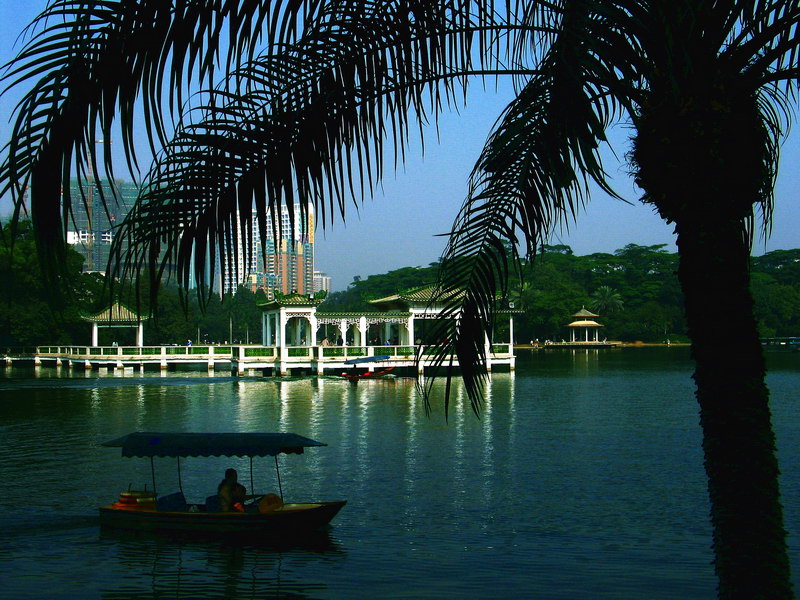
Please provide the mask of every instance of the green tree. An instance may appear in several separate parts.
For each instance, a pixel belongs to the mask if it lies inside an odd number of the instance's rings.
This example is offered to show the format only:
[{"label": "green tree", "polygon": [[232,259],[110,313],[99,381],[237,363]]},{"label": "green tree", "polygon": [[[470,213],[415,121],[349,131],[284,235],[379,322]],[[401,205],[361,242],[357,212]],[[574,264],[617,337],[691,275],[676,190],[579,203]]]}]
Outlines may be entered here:
[{"label": "green tree", "polygon": [[606,315],[610,313],[622,310],[624,302],[620,294],[608,286],[601,286],[592,294],[592,298],[590,304],[591,308],[601,314]]},{"label": "green tree", "polygon": [[[516,78],[517,96],[500,117],[473,172],[466,200],[443,258],[441,295],[453,319],[443,320],[439,360],[456,351],[474,409],[480,408],[484,335],[491,337],[497,297],[507,297],[511,264],[503,241],[519,241],[531,255],[559,223],[574,216],[588,195],[588,179],[612,193],[598,154],[608,126],[623,119],[631,124],[630,168],[646,202],[675,227],[680,258],[678,267],[694,361],[721,597],[778,598],[792,596],[763,359],[748,285],[749,245],[756,208],[769,220],[779,143],[798,76],[800,8],[795,0],[707,2],[684,0],[665,2],[569,0],[508,2],[369,2],[228,0],[188,2],[53,0],[39,22],[54,24],[30,40],[7,76],[32,85],[18,108],[15,132],[0,171],[0,181],[19,205],[29,183],[40,252],[52,262],[63,249],[58,177],[73,162],[81,174],[96,162],[94,138],[111,134],[118,108],[125,152],[132,159],[134,113],[141,99],[151,138],[165,145],[117,239],[120,275],[146,266],[156,281],[164,265],[174,265],[182,285],[207,281],[207,262],[229,255],[238,223],[248,222],[251,207],[240,199],[252,197],[260,229],[286,198],[316,205],[323,223],[372,186],[383,173],[383,153],[393,148],[402,158],[410,127],[426,123],[465,94],[470,77],[503,74]],[[164,112],[181,105],[189,76],[205,85],[213,82],[220,53],[229,78],[194,100],[171,138],[166,134]]]},{"label": "green tree", "polygon": [[102,294],[104,282],[95,274],[80,273],[83,259],[78,253],[71,251],[66,252],[66,263],[62,271],[62,285],[58,291],[47,283],[38,261],[30,221],[21,221],[17,227],[0,224],[0,278],[4,285],[0,286],[0,346],[25,346],[41,344],[89,343],[91,326],[81,319],[81,315],[97,312]]}]

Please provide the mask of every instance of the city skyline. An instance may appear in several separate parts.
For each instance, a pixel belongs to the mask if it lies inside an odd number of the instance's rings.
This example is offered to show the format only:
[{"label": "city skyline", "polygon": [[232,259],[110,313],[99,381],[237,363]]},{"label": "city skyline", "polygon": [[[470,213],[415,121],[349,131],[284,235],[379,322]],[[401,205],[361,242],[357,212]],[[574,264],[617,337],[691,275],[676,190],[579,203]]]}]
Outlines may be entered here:
[{"label": "city skyline", "polygon": [[[438,259],[445,247],[446,239],[467,192],[469,174],[496,119],[512,97],[511,85],[503,83],[485,90],[477,80],[472,86],[467,106],[441,116],[437,127],[433,124],[425,129],[426,143],[424,152],[420,150],[418,138],[411,137],[405,160],[394,173],[391,155],[385,158],[386,174],[372,198],[360,198],[348,207],[346,220],[326,214],[325,227],[317,226],[315,244],[315,268],[331,276],[333,290],[344,290],[356,276],[363,278],[406,266],[425,266]],[[596,188],[591,188],[591,200],[573,222],[566,223],[549,238],[552,244],[568,244],[578,255],[614,251],[629,243],[644,245],[666,244],[669,251],[676,251],[673,231],[651,208],[638,202],[641,193],[632,182],[624,154],[629,150],[627,125],[621,124],[611,130],[609,140],[612,148],[603,152],[604,165],[617,192],[625,201],[615,200]],[[792,166],[800,160],[800,134],[795,126],[784,141],[775,195],[772,235],[767,240],[757,232],[752,251],[758,255],[770,250],[794,248],[798,245],[796,231],[800,230],[800,204],[796,195],[800,186],[800,170]],[[3,3],[0,7],[0,32],[5,41],[0,47],[0,62],[9,61],[22,46],[15,42],[25,26],[46,6],[45,0],[34,0],[29,3]],[[20,94],[19,90],[0,96],[0,134],[7,140],[12,130],[8,120]],[[0,198],[0,216],[7,216],[11,210],[8,198]],[[123,158],[115,155],[119,175],[126,172]],[[143,142],[140,149],[142,158],[148,156]],[[323,221],[318,209],[318,220]]]}]

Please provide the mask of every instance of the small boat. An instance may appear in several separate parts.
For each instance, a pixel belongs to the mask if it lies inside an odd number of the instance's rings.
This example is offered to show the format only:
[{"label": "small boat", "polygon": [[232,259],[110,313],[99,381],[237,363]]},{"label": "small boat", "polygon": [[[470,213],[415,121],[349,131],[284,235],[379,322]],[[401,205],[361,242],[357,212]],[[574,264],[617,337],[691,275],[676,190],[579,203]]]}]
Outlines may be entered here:
[{"label": "small boat", "polygon": [[[108,447],[121,447],[123,457],[150,457],[153,480],[153,491],[129,489],[120,493],[117,502],[99,508],[101,526],[140,531],[188,532],[204,534],[227,534],[286,537],[298,533],[314,531],[327,525],[347,502],[343,500],[295,503],[284,503],[277,454],[303,454],[304,448],[328,445],[293,433],[165,433],[135,432],[101,444]],[[259,505],[258,499],[243,512],[219,512],[217,495],[209,496],[203,504],[187,504],[180,481],[180,457],[245,456],[250,458],[252,479],[252,457],[271,456],[275,458],[280,496],[271,506]],[[179,492],[159,497],[156,491],[153,457],[174,457],[178,459]]]},{"label": "small boat", "polygon": [[371,356],[347,360],[344,364],[353,366],[354,373],[341,372],[340,376],[349,380],[352,382],[356,382],[361,379],[375,378],[379,378],[387,376],[394,370],[394,366],[385,367],[377,371],[355,372],[357,365],[368,363],[381,362],[393,358],[388,355],[382,355],[380,356]]}]

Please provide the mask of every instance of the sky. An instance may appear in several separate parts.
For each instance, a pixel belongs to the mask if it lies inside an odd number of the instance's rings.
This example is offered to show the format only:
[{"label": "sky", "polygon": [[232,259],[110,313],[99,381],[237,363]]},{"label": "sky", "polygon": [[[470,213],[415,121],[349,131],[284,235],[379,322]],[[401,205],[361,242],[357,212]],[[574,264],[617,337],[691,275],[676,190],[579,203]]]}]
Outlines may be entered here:
[{"label": "sky", "polygon": [[[316,231],[316,268],[332,277],[333,291],[345,289],[356,276],[363,278],[407,266],[426,266],[438,259],[445,247],[446,237],[466,195],[469,174],[496,119],[512,97],[510,89],[484,91],[476,84],[471,90],[468,106],[440,118],[438,135],[432,127],[427,133],[424,154],[417,143],[412,143],[405,162],[395,173],[389,168],[375,195],[349,208],[344,222],[339,219]],[[597,189],[575,221],[568,223],[550,239],[550,244],[567,244],[579,255],[614,251],[630,243],[642,245],[665,244],[668,251],[675,251],[673,230],[651,209],[637,200],[640,194],[630,179],[624,159],[628,134],[624,125],[618,125],[609,133],[615,152],[604,152],[604,166],[613,178],[614,190],[629,202],[613,199]],[[782,147],[772,232],[769,240],[757,235],[753,253],[800,247],[800,201],[800,124],[796,123]],[[0,64],[10,60],[21,47],[16,40],[23,27],[46,6],[45,0],[0,0]],[[5,145],[11,130],[9,121],[18,93],[0,96],[0,138]],[[0,198],[0,217],[10,213],[9,199]]]}]

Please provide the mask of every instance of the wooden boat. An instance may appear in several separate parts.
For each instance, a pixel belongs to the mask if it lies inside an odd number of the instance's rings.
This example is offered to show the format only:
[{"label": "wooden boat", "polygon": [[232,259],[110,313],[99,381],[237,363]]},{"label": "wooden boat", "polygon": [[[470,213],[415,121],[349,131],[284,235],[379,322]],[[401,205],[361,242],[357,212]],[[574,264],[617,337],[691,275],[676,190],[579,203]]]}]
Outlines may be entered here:
[{"label": "wooden boat", "polygon": [[293,433],[160,433],[136,432],[104,443],[104,447],[121,447],[123,457],[150,457],[154,491],[156,487],[153,457],[174,457],[178,459],[179,488],[180,486],[180,457],[247,456],[251,461],[251,475],[253,457],[273,456],[278,473],[279,501],[260,512],[257,503],[249,505],[244,512],[217,512],[215,504],[216,496],[209,496],[203,504],[188,504],[182,491],[160,497],[154,492],[130,490],[122,492],[116,502],[100,508],[100,526],[141,531],[166,531],[284,537],[288,535],[316,530],[328,524],[347,502],[343,501],[284,503],[277,454],[302,454],[305,448],[328,445]]}]

